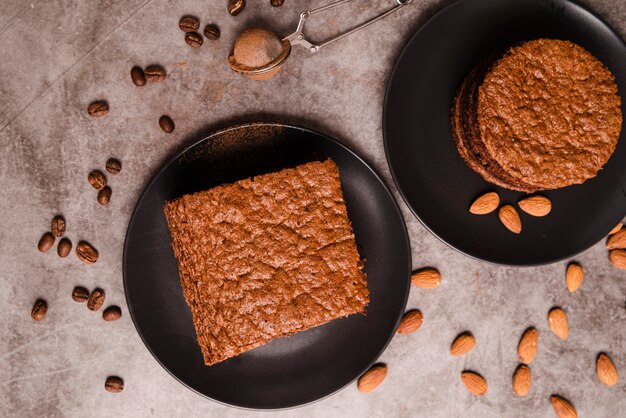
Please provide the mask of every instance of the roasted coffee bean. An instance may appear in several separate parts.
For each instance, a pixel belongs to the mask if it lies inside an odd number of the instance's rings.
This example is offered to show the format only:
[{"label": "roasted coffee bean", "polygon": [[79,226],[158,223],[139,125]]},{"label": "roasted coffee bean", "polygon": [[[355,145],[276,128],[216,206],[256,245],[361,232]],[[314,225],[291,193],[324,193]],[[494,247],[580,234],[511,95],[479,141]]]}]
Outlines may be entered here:
[{"label": "roasted coffee bean", "polygon": [[217,25],[213,24],[209,24],[205,26],[204,31],[204,36],[208,39],[212,40],[216,40],[220,38],[221,33],[219,28]]},{"label": "roasted coffee bean", "polygon": [[144,71],[145,77],[147,81],[154,82],[160,82],[166,79],[167,74],[164,68],[159,65],[149,65]]},{"label": "roasted coffee bean", "polygon": [[99,310],[102,306],[105,300],[105,294],[103,290],[99,288],[95,288],[92,292],[89,297],[87,303],[87,308],[90,310],[95,311]]},{"label": "roasted coffee bean", "polygon": [[122,167],[122,165],[120,161],[116,159],[112,158],[110,158],[106,163],[106,171],[110,173],[111,174],[117,174],[121,171]]},{"label": "roasted coffee bean", "polygon": [[117,393],[121,392],[122,391],[124,387],[124,383],[122,378],[115,376],[108,376],[105,382],[105,388],[108,392]]},{"label": "roasted coffee bean", "polygon": [[40,321],[44,319],[46,315],[47,311],[47,304],[45,300],[41,299],[37,299],[32,309],[31,314],[32,318],[37,321]]},{"label": "roasted coffee bean", "polygon": [[57,252],[58,256],[63,257],[67,257],[70,253],[72,248],[72,244],[70,240],[67,238],[62,238],[59,243],[57,247]]},{"label": "roasted coffee bean", "polygon": [[279,7],[283,5],[284,4],[284,0],[270,0],[271,5],[275,7]]},{"label": "roasted coffee bean", "polygon": [[72,294],[72,299],[77,302],[82,303],[86,302],[89,298],[89,293],[87,289],[81,286],[77,286],[73,289]]},{"label": "roasted coffee bean", "polygon": [[146,83],[146,78],[143,69],[140,67],[136,66],[131,69],[131,78],[133,82],[136,86],[144,86]]},{"label": "roasted coffee bean", "polygon": [[180,19],[179,23],[179,27],[182,31],[187,32],[194,32],[198,30],[200,23],[197,17],[186,15]]},{"label": "roasted coffee bean", "polygon": [[122,315],[121,309],[117,306],[108,306],[103,312],[103,319],[106,321],[114,321],[120,319]]},{"label": "roasted coffee bean", "polygon": [[57,237],[61,237],[64,235],[66,228],[65,220],[63,216],[59,215],[56,215],[51,222],[51,233]]},{"label": "roasted coffee bean", "polygon": [[159,122],[161,129],[167,133],[171,133],[175,129],[175,125],[173,121],[169,116],[165,115],[164,115],[160,117]]},{"label": "roasted coffee bean", "polygon": [[229,0],[228,9],[229,14],[233,16],[237,16],[244,9],[246,4],[245,0]]},{"label": "roasted coffee bean", "polygon": [[95,171],[90,172],[88,176],[88,180],[91,185],[96,189],[98,190],[102,190],[106,185],[106,178],[102,172],[98,170],[93,170]]},{"label": "roasted coffee bean", "polygon": [[109,107],[106,101],[95,101],[88,106],[88,114],[93,117],[100,117],[106,115],[109,111]]},{"label": "roasted coffee bean", "polygon": [[92,264],[96,262],[98,258],[98,251],[94,248],[88,243],[84,241],[82,241],[77,244],[76,249],[76,254],[78,258],[82,261],[87,264]]},{"label": "roasted coffee bean", "polygon": [[112,193],[112,191],[110,187],[106,186],[101,190],[99,191],[97,196],[97,200],[99,204],[105,206],[109,204]]},{"label": "roasted coffee bean", "polygon": [[42,252],[47,252],[53,245],[55,241],[55,238],[53,234],[49,232],[48,232],[43,235],[39,241],[38,246],[39,251]]},{"label": "roasted coffee bean", "polygon": [[195,32],[187,32],[185,36],[185,42],[189,45],[194,48],[198,48],[202,46],[203,42],[203,38],[202,37],[199,33]]}]

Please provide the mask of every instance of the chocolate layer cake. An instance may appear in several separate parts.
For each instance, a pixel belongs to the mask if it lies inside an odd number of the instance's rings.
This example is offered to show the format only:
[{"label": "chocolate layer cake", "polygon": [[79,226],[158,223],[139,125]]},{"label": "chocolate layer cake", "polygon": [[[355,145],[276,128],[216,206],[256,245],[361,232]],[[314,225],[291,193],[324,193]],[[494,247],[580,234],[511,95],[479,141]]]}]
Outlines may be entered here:
[{"label": "chocolate layer cake", "polygon": [[369,291],[342,194],[338,168],[332,160],[314,162],[221,186],[166,202],[164,209],[172,239],[173,250],[178,261],[183,294],[190,308],[205,364],[211,365],[262,345],[276,338],[290,335],[354,313],[364,313],[369,300]]}]

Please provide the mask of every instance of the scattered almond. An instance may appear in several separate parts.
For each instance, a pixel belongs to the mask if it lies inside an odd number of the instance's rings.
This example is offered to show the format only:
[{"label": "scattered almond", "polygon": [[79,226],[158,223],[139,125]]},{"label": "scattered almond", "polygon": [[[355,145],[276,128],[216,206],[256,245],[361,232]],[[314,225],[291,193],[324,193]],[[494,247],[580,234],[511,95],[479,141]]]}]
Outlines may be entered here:
[{"label": "scattered almond", "polygon": [[563,340],[566,340],[568,337],[568,321],[566,313],[560,308],[553,308],[548,315],[548,319],[549,325],[551,329],[557,336]]},{"label": "scattered almond", "polygon": [[538,332],[536,328],[532,327],[525,331],[519,342],[517,351],[520,361],[527,364],[530,364],[536,355],[537,351],[538,343]]},{"label": "scattered almond", "polygon": [[499,195],[494,192],[489,192],[482,195],[475,200],[470,207],[469,212],[476,215],[482,215],[490,213],[494,211],[498,208],[500,201]]},{"label": "scattered almond", "polygon": [[478,396],[482,396],[486,394],[488,390],[488,385],[486,380],[480,375],[474,372],[468,371],[463,371],[461,375],[462,380],[468,391]]},{"label": "scattered almond", "polygon": [[515,393],[519,396],[526,396],[530,390],[531,384],[531,372],[529,367],[521,363],[516,370],[513,377],[512,383],[512,387]]},{"label": "scattered almond", "polygon": [[540,217],[545,216],[550,213],[551,209],[552,209],[551,202],[547,197],[538,195],[533,196],[529,196],[522,199],[517,203],[523,211],[533,216]]},{"label": "scattered almond", "polygon": [[521,232],[522,228],[521,220],[517,212],[513,206],[509,205],[505,205],[500,208],[499,213],[499,217],[504,226],[512,232],[518,234]]},{"label": "scattered almond", "polygon": [[626,229],[622,229],[611,235],[607,241],[607,247],[609,250],[618,249],[626,249]]},{"label": "scattered almond", "polygon": [[560,396],[556,395],[552,395],[550,398],[551,403],[556,414],[560,418],[578,418],[577,412],[570,402]]},{"label": "scattered almond", "polygon": [[382,383],[386,377],[388,370],[385,365],[374,365],[366,372],[359,378],[357,384],[358,390],[364,393],[368,393],[372,391],[378,387]]},{"label": "scattered almond", "polygon": [[615,250],[611,250],[609,254],[609,258],[612,264],[616,267],[620,269],[626,269],[626,250],[616,249]]},{"label": "scattered almond", "polygon": [[609,233],[609,235],[611,235],[621,230],[623,226],[623,225],[620,221]]},{"label": "scattered almond", "polygon": [[573,262],[567,266],[566,275],[566,285],[568,290],[572,293],[581,287],[584,277],[584,271],[581,265]]},{"label": "scattered almond", "polygon": [[422,313],[418,310],[412,310],[405,313],[405,314],[401,320],[396,333],[403,334],[409,334],[414,332],[418,330],[421,326],[423,322],[423,317]]},{"label": "scattered almond", "polygon": [[423,288],[429,289],[436,288],[440,285],[441,280],[441,276],[438,270],[433,268],[423,268],[414,273],[411,278],[412,284],[418,287]]},{"label": "scattered almond", "polygon": [[455,339],[451,346],[450,353],[454,356],[459,356],[464,354],[468,352],[473,349],[476,344],[476,340],[471,334],[467,333],[462,333]]},{"label": "scattered almond", "polygon": [[618,373],[616,368],[610,357],[603,353],[598,356],[597,361],[597,374],[599,378],[602,383],[608,386],[612,386],[616,384],[618,380]]}]

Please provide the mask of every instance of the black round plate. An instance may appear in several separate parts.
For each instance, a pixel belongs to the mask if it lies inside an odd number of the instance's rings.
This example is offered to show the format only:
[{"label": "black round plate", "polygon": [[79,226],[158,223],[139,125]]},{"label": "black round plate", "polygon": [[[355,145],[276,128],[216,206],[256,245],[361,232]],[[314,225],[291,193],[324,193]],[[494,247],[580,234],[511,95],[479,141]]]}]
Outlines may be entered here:
[{"label": "black round plate", "polygon": [[[411,267],[410,246],[403,218],[393,197],[378,175],[360,158],[341,144],[321,134],[300,128],[270,124],[252,124],[233,128],[216,133],[190,147],[167,163],[146,188],[135,209],[127,232],[124,253],[124,283],[127,302],[134,323],[145,344],[160,364],[182,383],[197,392],[219,402],[247,408],[264,409],[287,408],[315,401],[340,389],[362,374],[381,354],[394,334],[408,297]],[[210,367],[205,366],[197,341],[191,315],[183,296],[177,267],[162,207],[166,200],[252,176],[276,171],[314,160],[321,160],[331,157],[338,165],[348,213],[352,222],[360,255],[366,259],[365,268],[371,300],[366,316],[354,315],[278,340]]]},{"label": "black round plate", "polygon": [[511,233],[500,224],[497,214],[478,216],[469,214],[468,209],[472,201],[483,192],[497,190],[503,202],[515,204],[523,194],[499,188],[485,181],[467,166],[457,152],[451,132],[450,112],[456,91],[466,74],[484,58],[519,42],[539,38],[556,38],[569,40],[583,46],[603,62],[614,73],[622,98],[622,113],[626,112],[626,45],[608,25],[589,11],[573,2],[564,0],[460,0],[443,9],[426,23],[409,42],[398,61],[388,86],[383,120],[386,153],[391,170],[399,190],[412,211],[431,232],[454,248],[473,257],[496,263],[515,265],[533,265],[553,262],[579,253],[597,242],[624,217],[626,210],[626,137],[624,128],[615,152],[598,176],[583,184],[543,193],[553,201],[553,211],[545,218],[537,218],[521,213],[523,230],[519,236]]}]

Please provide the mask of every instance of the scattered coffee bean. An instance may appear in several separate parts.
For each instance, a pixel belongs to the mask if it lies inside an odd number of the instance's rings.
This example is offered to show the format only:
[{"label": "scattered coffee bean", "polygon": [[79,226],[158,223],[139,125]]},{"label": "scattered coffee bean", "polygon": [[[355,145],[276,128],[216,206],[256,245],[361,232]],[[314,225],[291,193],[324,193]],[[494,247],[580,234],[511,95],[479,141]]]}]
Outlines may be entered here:
[{"label": "scattered coffee bean", "polygon": [[213,24],[209,24],[205,26],[204,31],[204,36],[208,39],[212,40],[216,40],[220,38],[221,33],[219,28],[217,25]]},{"label": "scattered coffee bean", "polygon": [[57,237],[61,237],[64,235],[66,228],[65,220],[63,216],[59,215],[58,215],[53,218],[53,219],[51,223],[51,231],[53,235]]},{"label": "scattered coffee bean", "polygon": [[32,309],[31,314],[32,318],[37,321],[40,321],[44,319],[46,315],[47,311],[47,304],[45,300],[41,299],[37,299]]},{"label": "scattered coffee bean", "polygon": [[167,133],[171,133],[175,129],[175,125],[173,121],[169,116],[165,115],[164,115],[160,117],[159,122],[161,129]]},{"label": "scattered coffee bean", "polygon": [[121,171],[122,167],[121,163],[118,159],[110,158],[106,163],[106,171],[110,173],[111,174],[117,174]]},{"label": "scattered coffee bean", "polygon": [[229,0],[228,9],[229,14],[233,16],[237,16],[244,9],[246,4],[245,0]]},{"label": "scattered coffee bean", "polygon": [[284,0],[270,0],[271,5],[275,7],[279,7],[283,5],[284,4]]},{"label": "scattered coffee bean", "polygon": [[88,243],[84,241],[82,241],[77,244],[76,249],[76,254],[78,258],[82,261],[87,264],[92,264],[96,262],[98,258],[98,251],[94,248]]},{"label": "scattered coffee bean", "polygon": [[101,190],[99,191],[97,196],[97,200],[99,204],[105,206],[109,204],[112,193],[112,191],[110,187],[106,186]]},{"label": "scattered coffee bean", "polygon": [[88,106],[88,114],[93,117],[100,117],[106,115],[109,111],[109,107],[106,101],[95,101]]},{"label": "scattered coffee bean", "polygon": [[93,170],[95,171],[90,172],[88,176],[88,180],[91,185],[96,189],[98,190],[102,190],[106,185],[106,178],[102,172],[98,170]]},{"label": "scattered coffee bean", "polygon": [[179,23],[179,27],[182,31],[187,32],[194,32],[198,30],[200,23],[197,17],[186,15],[180,19]]},{"label": "scattered coffee bean", "polygon": [[146,78],[143,69],[140,67],[136,66],[131,69],[131,78],[133,82],[136,86],[144,86],[146,83]]},{"label": "scattered coffee bean", "polygon": [[57,252],[58,256],[63,258],[67,257],[70,253],[72,248],[72,244],[70,240],[67,238],[62,238],[59,243],[57,247]]},{"label": "scattered coffee bean", "polygon": [[160,82],[166,79],[167,74],[164,68],[159,65],[149,65],[144,71],[145,77],[147,81],[154,82]]},{"label": "scattered coffee bean", "polygon": [[53,234],[49,232],[46,232],[41,238],[39,241],[38,246],[38,250],[41,252],[47,252],[53,245],[55,241],[55,238]]},{"label": "scattered coffee bean", "polygon": [[95,311],[99,310],[102,306],[105,300],[105,294],[103,290],[99,288],[95,288],[90,295],[87,302],[87,308],[90,310]]},{"label": "scattered coffee bean", "polygon": [[106,321],[114,321],[120,319],[122,315],[121,309],[117,306],[108,306],[103,312],[103,319]]},{"label": "scattered coffee bean", "polygon": [[89,298],[89,293],[87,289],[81,286],[77,286],[73,289],[72,294],[72,299],[77,302],[82,303],[86,302]]},{"label": "scattered coffee bean", "polygon": [[122,391],[124,387],[124,383],[122,378],[115,376],[108,376],[105,382],[105,389],[109,392],[114,393],[118,393]]},{"label": "scattered coffee bean", "polygon": [[185,42],[189,45],[194,48],[198,48],[202,46],[203,42],[203,38],[202,37],[199,33],[195,32],[187,32],[185,36]]}]

